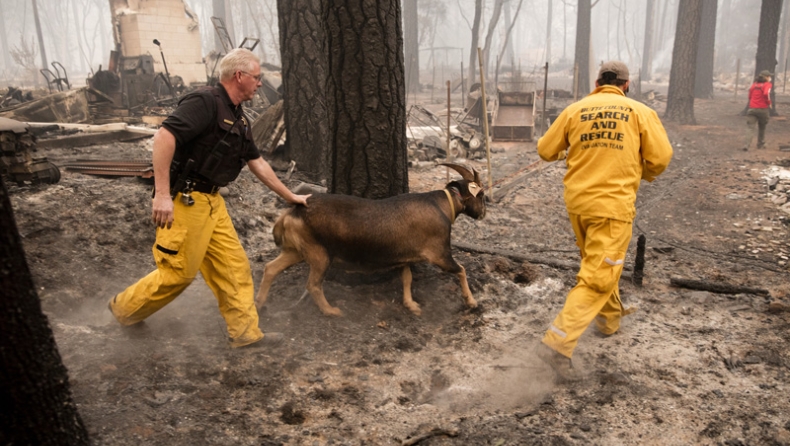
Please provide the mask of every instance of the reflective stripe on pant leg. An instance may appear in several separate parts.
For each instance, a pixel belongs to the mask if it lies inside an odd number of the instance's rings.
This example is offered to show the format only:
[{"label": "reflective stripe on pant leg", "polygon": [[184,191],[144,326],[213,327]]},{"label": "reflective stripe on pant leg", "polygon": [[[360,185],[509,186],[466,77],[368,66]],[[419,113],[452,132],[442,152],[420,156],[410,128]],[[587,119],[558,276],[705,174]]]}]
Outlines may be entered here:
[{"label": "reflective stripe on pant leg", "polygon": [[193,280],[203,259],[214,224],[209,217],[211,211],[206,201],[197,200],[194,206],[184,206],[177,197],[174,203],[174,223],[170,229],[157,228],[157,238],[152,249],[158,268],[115,297],[111,303],[111,310],[121,324],[129,325],[142,321],[175,299]]},{"label": "reflective stripe on pant leg", "polygon": [[260,340],[264,335],[258,326],[259,317],[254,302],[254,289],[249,261],[226,209],[224,199],[219,194],[210,197],[214,211],[212,218],[217,222],[200,270],[206,282],[213,292],[218,302],[219,309],[226,323],[228,334],[234,347],[246,345]]},{"label": "reflective stripe on pant leg", "polygon": [[[568,295],[564,306],[543,338],[543,342],[567,357],[571,357],[580,336],[607,302],[617,285],[624,262],[625,253],[631,233],[631,224],[600,217],[593,217],[570,214],[570,220],[582,249],[582,258],[580,270],[577,276],[577,284]],[[558,333],[566,333],[564,337]]]}]

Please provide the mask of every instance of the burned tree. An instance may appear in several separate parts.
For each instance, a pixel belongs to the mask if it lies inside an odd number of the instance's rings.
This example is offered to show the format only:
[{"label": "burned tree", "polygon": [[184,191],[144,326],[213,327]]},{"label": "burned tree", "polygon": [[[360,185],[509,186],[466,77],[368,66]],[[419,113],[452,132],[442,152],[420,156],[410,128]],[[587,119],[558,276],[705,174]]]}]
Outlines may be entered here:
[{"label": "burned tree", "polygon": [[0,304],[0,397],[0,444],[76,445],[88,444],[88,436],[71,396],[67,372],[59,355],[52,332],[46,317],[43,313],[25,257],[4,181],[0,180],[0,284],[4,292]]},{"label": "burned tree", "polygon": [[471,32],[472,33],[472,37],[468,69],[467,81],[470,88],[476,81],[476,67],[478,66],[477,55],[477,49],[479,42],[480,27],[482,19],[482,4],[483,0],[475,0],[475,10]]},{"label": "burned tree", "polygon": [[703,5],[701,14],[699,36],[699,44],[696,59],[696,70],[694,94],[695,98],[713,98],[713,92],[714,50],[716,32],[717,4],[717,0],[702,0]]},{"label": "burned tree", "polygon": [[298,169],[313,179],[326,179],[329,192],[372,198],[384,198],[409,191],[405,129],[405,102],[404,63],[400,5],[398,0],[374,1],[370,0],[320,1],[299,0],[294,1],[278,0],[283,68],[283,86],[289,149]]},{"label": "burned tree", "polygon": [[652,56],[653,34],[653,27],[655,12],[655,0],[648,0],[646,8],[646,16],[644,36],[643,47],[642,62],[640,76],[640,83],[642,80],[649,81],[652,77]]},{"label": "burned tree", "polygon": [[[757,51],[755,69],[755,78],[760,71],[767,70],[775,74],[778,61],[776,59],[779,26],[782,9],[782,0],[762,0],[759,26]],[[771,110],[771,114],[776,115],[776,109],[775,90],[773,87],[770,94],[772,103]]]},{"label": "burned tree", "polygon": [[702,12],[702,0],[687,0],[679,4],[676,34],[674,44],[668,91],[665,119],[683,124],[695,124],[694,111],[694,85],[696,69],[695,64],[698,46],[700,17]]},{"label": "burned tree", "polygon": [[590,79],[589,75],[590,69],[590,43],[591,21],[591,0],[578,0],[577,21],[575,55],[575,62],[578,72],[576,82],[576,90],[579,97],[586,95],[590,92]]},{"label": "burned tree", "polygon": [[418,0],[404,0],[403,4],[404,12],[404,25],[405,59],[406,86],[408,94],[413,94],[420,91],[419,62],[418,2]]}]

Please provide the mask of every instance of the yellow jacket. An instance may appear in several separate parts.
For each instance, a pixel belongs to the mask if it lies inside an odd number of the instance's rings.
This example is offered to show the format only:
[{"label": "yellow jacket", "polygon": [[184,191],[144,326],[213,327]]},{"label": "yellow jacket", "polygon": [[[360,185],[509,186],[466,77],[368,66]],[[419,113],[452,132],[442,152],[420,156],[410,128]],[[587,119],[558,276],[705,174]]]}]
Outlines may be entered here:
[{"label": "yellow jacket", "polygon": [[567,149],[567,172],[564,178],[565,191],[564,196],[568,212],[573,214],[603,217],[630,222],[635,216],[636,212],[634,203],[641,179],[652,181],[667,168],[672,156],[672,148],[665,131],[655,111],[643,104],[629,98],[616,86],[606,85],[597,88],[585,98],[567,107],[538,142],[537,149],[541,158],[546,161],[555,161],[563,158]]}]

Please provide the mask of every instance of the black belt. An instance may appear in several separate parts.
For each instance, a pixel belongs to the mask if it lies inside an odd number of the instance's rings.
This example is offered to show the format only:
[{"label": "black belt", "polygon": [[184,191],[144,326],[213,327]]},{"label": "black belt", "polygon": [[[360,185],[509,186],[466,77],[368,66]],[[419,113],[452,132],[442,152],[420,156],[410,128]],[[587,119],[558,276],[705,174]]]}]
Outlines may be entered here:
[{"label": "black belt", "polygon": [[195,182],[192,188],[193,191],[198,192],[209,194],[214,194],[218,192],[220,186],[213,185],[209,183],[203,182]]}]

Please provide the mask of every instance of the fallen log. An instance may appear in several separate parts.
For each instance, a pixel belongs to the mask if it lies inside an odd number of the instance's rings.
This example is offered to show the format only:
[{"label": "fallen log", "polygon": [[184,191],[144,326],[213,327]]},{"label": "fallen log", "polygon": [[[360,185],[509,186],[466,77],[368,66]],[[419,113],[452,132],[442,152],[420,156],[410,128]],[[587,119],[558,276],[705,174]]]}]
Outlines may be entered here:
[{"label": "fallen log", "polygon": [[676,277],[672,277],[670,280],[670,286],[711,292],[721,294],[743,294],[770,295],[769,291],[764,289],[738,286],[720,282],[715,282],[687,279]]},{"label": "fallen log", "polygon": [[572,270],[580,268],[578,262],[570,262],[541,256],[521,254],[511,251],[493,248],[485,247],[468,243],[460,242],[452,242],[452,246],[465,251],[497,255],[510,258],[514,260],[525,261],[535,264],[544,264],[559,269]]},{"label": "fallen log", "polygon": [[427,439],[435,436],[444,435],[450,437],[457,437],[460,432],[456,429],[451,429],[435,428],[430,431],[411,438],[406,440],[402,441],[401,446],[413,446]]}]

